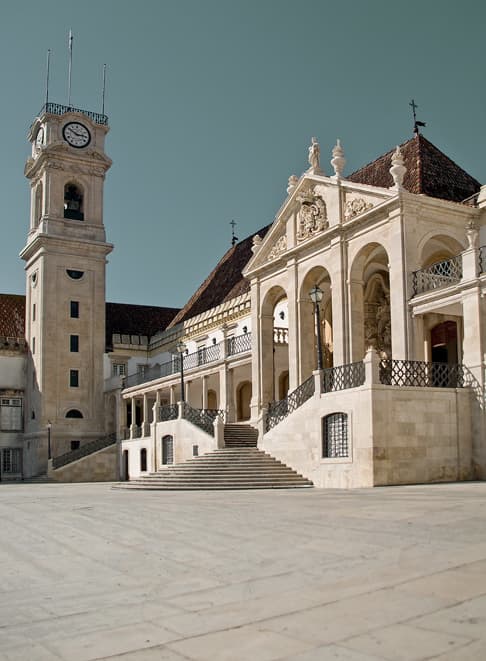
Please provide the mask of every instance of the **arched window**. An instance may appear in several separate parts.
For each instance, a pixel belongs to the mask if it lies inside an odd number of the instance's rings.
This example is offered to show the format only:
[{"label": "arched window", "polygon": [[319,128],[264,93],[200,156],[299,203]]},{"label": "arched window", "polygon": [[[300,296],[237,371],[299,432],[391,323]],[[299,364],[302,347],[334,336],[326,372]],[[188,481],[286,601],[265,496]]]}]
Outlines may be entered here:
[{"label": "arched window", "polygon": [[325,458],[337,458],[349,456],[348,439],[348,418],[347,413],[337,412],[325,416],[322,420],[322,456]]},{"label": "arched window", "polygon": [[43,211],[42,206],[43,208],[43,187],[42,182],[39,182],[36,188],[35,193],[34,221],[35,228],[39,224]]},{"label": "arched window", "polygon": [[141,472],[146,472],[147,470],[147,451],[144,447],[140,451],[140,468]]},{"label": "arched window", "polygon": [[80,187],[73,183],[67,183],[64,188],[64,218],[84,221],[83,198],[83,193]]},{"label": "arched window", "polygon": [[76,409],[72,409],[67,412],[65,417],[68,418],[75,418],[79,419],[84,417],[83,416],[82,412]]}]

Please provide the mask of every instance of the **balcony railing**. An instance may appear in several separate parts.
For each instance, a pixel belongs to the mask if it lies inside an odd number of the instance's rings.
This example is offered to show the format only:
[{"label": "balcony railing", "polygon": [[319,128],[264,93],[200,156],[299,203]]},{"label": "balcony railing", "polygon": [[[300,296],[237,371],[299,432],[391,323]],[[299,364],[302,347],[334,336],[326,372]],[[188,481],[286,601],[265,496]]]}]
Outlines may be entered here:
[{"label": "balcony railing", "polygon": [[176,404],[170,405],[160,406],[158,412],[158,421],[161,422],[165,421],[174,420],[178,418],[178,405]]},{"label": "balcony railing", "polygon": [[62,115],[71,112],[77,112],[83,114],[88,117],[94,122],[101,125],[108,125],[108,118],[105,114],[98,113],[60,104],[49,102],[43,106],[39,114],[41,116],[44,112],[49,114]]},{"label": "balcony railing", "polygon": [[288,344],[288,328],[280,327],[274,327],[273,331],[274,333],[274,343],[277,344]]},{"label": "balcony railing", "polygon": [[[131,387],[180,372],[180,355],[174,355],[172,359],[166,363],[158,364],[144,370],[128,376],[125,380],[125,388]],[[184,355],[183,360],[184,371],[189,370],[206,365],[219,360],[222,358],[221,346],[222,342],[217,344],[202,348],[190,354]],[[235,355],[242,352],[251,350],[251,333],[245,334],[227,339],[228,355]]]},{"label": "balcony railing", "polygon": [[185,401],[182,408],[182,417],[212,436],[214,436],[214,421],[219,415],[224,421],[224,411],[220,410],[206,409],[196,409],[192,407]]},{"label": "balcony railing", "polygon": [[365,369],[363,361],[342,365],[331,368],[324,369],[322,375],[322,392],[324,393],[348,389],[358,387],[364,384],[365,380]]},{"label": "balcony railing", "polygon": [[230,356],[249,351],[251,350],[251,333],[248,333],[233,337],[227,339],[227,354]]},{"label": "balcony railing", "polygon": [[379,370],[380,382],[384,385],[404,387],[408,386],[417,387],[428,387],[461,388],[465,386],[465,368],[459,364],[451,364],[445,363],[399,360],[385,359],[380,361]]},{"label": "balcony railing", "polygon": [[426,268],[412,272],[412,295],[414,296],[418,294],[448,286],[458,283],[462,277],[462,259],[461,254],[448,259],[437,262]]}]

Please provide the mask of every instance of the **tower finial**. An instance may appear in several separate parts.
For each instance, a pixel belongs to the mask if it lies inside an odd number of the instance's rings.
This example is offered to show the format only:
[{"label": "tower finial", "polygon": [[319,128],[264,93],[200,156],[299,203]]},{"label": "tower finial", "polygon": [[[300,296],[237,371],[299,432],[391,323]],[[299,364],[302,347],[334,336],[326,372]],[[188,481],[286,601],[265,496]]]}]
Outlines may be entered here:
[{"label": "tower finial", "polygon": [[238,241],[238,237],[236,237],[235,233],[235,229],[236,223],[233,218],[233,220],[229,223],[232,227],[232,234],[231,245],[234,246]]},{"label": "tower finial", "polygon": [[412,100],[409,104],[412,108],[414,124],[414,128],[413,131],[415,134],[419,134],[419,127],[423,127],[427,126],[425,122],[418,121],[416,117],[416,110],[418,107],[413,98]]}]

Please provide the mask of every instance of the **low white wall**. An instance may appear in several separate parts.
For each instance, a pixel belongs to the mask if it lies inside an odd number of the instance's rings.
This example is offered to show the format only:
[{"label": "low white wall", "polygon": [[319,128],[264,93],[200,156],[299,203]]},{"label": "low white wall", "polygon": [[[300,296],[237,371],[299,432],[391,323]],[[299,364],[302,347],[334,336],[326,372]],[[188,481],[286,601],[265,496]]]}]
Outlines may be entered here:
[{"label": "low white wall", "polygon": [[[359,388],[320,395],[312,398],[291,415],[263,436],[259,443],[259,447],[313,481],[317,488],[346,488],[461,480],[472,479],[472,391],[467,389],[419,388],[402,388],[377,385],[365,386]],[[349,458],[331,459],[322,457],[322,420],[325,415],[340,412],[348,414],[348,434]]]},{"label": "low white wall", "polygon": [[[199,455],[216,450],[216,439],[209,435],[191,423],[183,419],[178,419],[170,421],[160,422],[151,425],[151,436],[138,439],[129,439],[121,442],[121,452],[128,450],[128,467],[130,480],[168,467],[162,464],[162,438],[167,435],[173,436],[174,463],[182,463],[193,457],[193,446],[197,445]],[[143,448],[147,450],[147,471],[142,473],[140,462],[140,452]],[[122,470],[124,465],[121,459]]]},{"label": "low white wall", "polygon": [[[292,414],[263,436],[257,446],[311,480],[317,488],[345,488],[373,486],[371,399],[370,388],[362,387],[356,389],[331,393],[320,396],[314,396]],[[334,412],[342,412],[348,414],[348,438],[349,456],[345,458],[322,458],[322,417]]]}]

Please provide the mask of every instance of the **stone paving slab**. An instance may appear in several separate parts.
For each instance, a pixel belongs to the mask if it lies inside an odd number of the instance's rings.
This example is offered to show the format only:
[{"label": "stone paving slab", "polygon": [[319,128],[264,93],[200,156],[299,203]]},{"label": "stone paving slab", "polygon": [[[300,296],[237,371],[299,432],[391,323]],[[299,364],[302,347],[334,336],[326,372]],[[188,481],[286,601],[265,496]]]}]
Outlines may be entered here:
[{"label": "stone paving slab", "polygon": [[93,661],[97,659],[135,661],[327,661],[426,661],[473,661],[486,659],[486,482],[338,491],[306,490],[211,492],[150,492],[111,490],[109,484],[46,484],[0,484],[0,661]]}]

